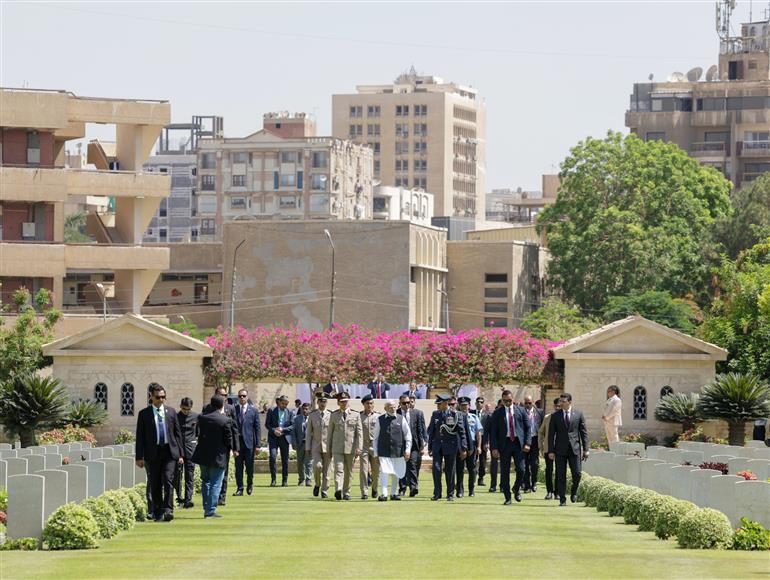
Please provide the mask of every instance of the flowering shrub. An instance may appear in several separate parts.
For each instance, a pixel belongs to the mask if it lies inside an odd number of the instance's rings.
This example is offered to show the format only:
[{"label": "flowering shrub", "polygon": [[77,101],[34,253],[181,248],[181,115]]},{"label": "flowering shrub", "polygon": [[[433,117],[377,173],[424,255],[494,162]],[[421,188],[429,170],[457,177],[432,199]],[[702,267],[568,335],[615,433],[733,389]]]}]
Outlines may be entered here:
[{"label": "flowering shrub", "polygon": [[705,462],[698,465],[699,469],[710,469],[714,470],[721,471],[723,475],[727,475],[729,472],[729,468],[727,463],[719,462]]},{"label": "flowering shrub", "polygon": [[609,450],[609,445],[605,434],[600,440],[594,440],[590,441],[589,446],[590,450],[597,449]]},{"label": "flowering shrub", "polygon": [[98,497],[89,497],[80,504],[90,511],[96,522],[99,530],[99,534],[101,538],[108,539],[117,535],[119,528],[116,512],[112,506],[102,495]]},{"label": "flowering shrub", "polygon": [[67,425],[62,428],[44,432],[38,436],[38,441],[40,445],[64,444],[73,442],[86,441],[96,444],[96,438],[88,429],[76,427],[72,425]]},{"label": "flowering shrub", "polygon": [[639,531],[654,531],[658,514],[666,510],[669,502],[673,498],[661,494],[657,494],[642,501],[638,517],[638,527]]},{"label": "flowering shrub", "polygon": [[741,518],[741,526],[736,531],[733,537],[732,550],[770,550],[770,530],[765,529],[759,522],[750,521],[746,518]]},{"label": "flowering shrub", "polygon": [[354,326],[347,327],[336,326],[330,330],[315,332],[298,328],[258,328],[252,331],[238,326],[233,332],[220,327],[216,335],[205,340],[214,350],[213,362],[208,371],[211,378],[220,383],[233,380],[256,381],[270,377],[301,378],[310,382],[326,381],[333,372],[344,382],[367,383],[376,372],[382,372],[390,381],[403,382],[416,381],[437,384],[528,382],[551,376],[556,372],[549,349],[559,344],[533,338],[527,332],[517,329],[476,329],[453,334],[417,333],[402,331],[391,333],[379,333]]},{"label": "flowering shrub", "polygon": [[0,511],[0,525],[1,525],[5,526],[7,523],[7,515],[5,511]]},{"label": "flowering shrub", "polygon": [[675,536],[680,522],[683,517],[690,512],[699,509],[696,505],[690,502],[666,496],[667,501],[663,502],[657,512],[654,529],[656,536],[661,539],[665,540],[670,537]]},{"label": "flowering shrub", "polygon": [[717,438],[706,435],[703,431],[701,427],[691,429],[687,430],[680,434],[677,441],[690,441],[723,444],[727,444],[727,440],[722,438]]},{"label": "flowering shrub", "polygon": [[62,465],[68,465],[70,464],[70,460],[69,456],[63,456],[62,461]]},{"label": "flowering shrub", "polygon": [[114,442],[115,445],[130,443],[135,443],[135,435],[133,431],[126,429],[121,429],[116,436]]},{"label": "flowering shrub", "polygon": [[644,501],[659,494],[652,490],[641,488],[637,488],[628,495],[625,500],[623,510],[623,517],[626,524],[639,525],[639,518]]},{"label": "flowering shrub", "polygon": [[26,551],[34,551],[39,549],[39,542],[37,538],[29,537],[25,538],[21,538],[9,540],[2,544],[0,544],[0,550],[5,551],[17,550]]},{"label": "flowering shrub", "polygon": [[127,530],[132,528],[136,521],[134,508],[132,503],[122,490],[110,490],[105,492],[101,497],[109,503],[115,512],[117,525],[120,530]]},{"label": "flowering shrub", "polygon": [[68,503],[58,508],[47,521],[43,530],[43,540],[50,550],[97,548],[98,543],[99,529],[95,519],[88,509],[75,503]]},{"label": "flowering shrub", "polygon": [[757,476],[752,472],[749,470],[744,470],[739,472],[735,475],[742,477],[746,480],[749,481],[757,480]]},{"label": "flowering shrub", "polygon": [[725,549],[733,545],[733,531],[727,516],[710,508],[693,510],[683,516],[680,521],[676,534],[678,543],[682,548],[697,549]]},{"label": "flowering shrub", "polygon": [[654,446],[658,444],[657,438],[653,435],[638,433],[629,433],[624,435],[622,439],[623,442],[639,442],[644,443],[645,447]]},{"label": "flowering shrub", "polygon": [[7,490],[3,489],[0,489],[0,511],[7,512],[8,504],[8,494]]}]

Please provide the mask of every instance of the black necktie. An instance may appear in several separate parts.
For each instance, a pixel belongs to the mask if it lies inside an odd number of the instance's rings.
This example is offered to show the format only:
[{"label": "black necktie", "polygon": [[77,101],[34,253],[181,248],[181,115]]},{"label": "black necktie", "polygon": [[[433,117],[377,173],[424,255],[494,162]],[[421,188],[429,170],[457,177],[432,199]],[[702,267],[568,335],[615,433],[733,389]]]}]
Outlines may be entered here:
[{"label": "black necktie", "polygon": [[569,430],[570,426],[570,423],[569,412],[566,412],[565,415],[565,424],[568,430]]}]

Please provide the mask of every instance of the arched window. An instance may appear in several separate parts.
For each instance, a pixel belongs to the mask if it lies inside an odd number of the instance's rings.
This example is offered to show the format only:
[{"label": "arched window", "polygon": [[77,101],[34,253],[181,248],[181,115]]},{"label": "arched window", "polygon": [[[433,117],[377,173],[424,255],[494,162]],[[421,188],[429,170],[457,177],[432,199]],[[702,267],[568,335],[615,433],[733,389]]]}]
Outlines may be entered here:
[{"label": "arched window", "polygon": [[660,397],[661,399],[665,397],[674,393],[673,388],[667,385],[663,387],[662,388],[660,392]]},{"label": "arched window", "polygon": [[148,406],[152,404],[152,390],[157,387],[161,387],[161,385],[155,382],[153,382],[148,385],[147,396],[147,402]]},{"label": "arched window", "polygon": [[98,403],[104,404],[105,411],[108,407],[108,389],[106,384],[100,382],[95,385],[94,390],[94,400]]},{"label": "arched window", "polygon": [[634,389],[633,396],[633,420],[647,420],[647,394],[646,389],[642,386],[638,386]]},{"label": "arched window", "polygon": [[134,386],[130,383],[124,383],[121,387],[121,416],[134,416]]}]

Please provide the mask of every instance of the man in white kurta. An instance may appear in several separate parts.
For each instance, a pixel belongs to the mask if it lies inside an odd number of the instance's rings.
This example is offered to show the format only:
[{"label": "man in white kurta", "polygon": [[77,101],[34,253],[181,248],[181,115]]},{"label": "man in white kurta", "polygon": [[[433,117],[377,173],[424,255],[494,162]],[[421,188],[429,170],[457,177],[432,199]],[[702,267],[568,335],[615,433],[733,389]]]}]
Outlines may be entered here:
[{"label": "man in white kurta", "polygon": [[386,501],[389,494],[391,500],[397,501],[401,499],[398,493],[399,480],[405,476],[406,470],[406,461],[410,459],[411,441],[411,432],[408,424],[402,415],[396,415],[396,402],[388,400],[385,405],[385,414],[379,416],[374,423],[371,436],[373,453],[379,462],[379,475],[381,491],[378,501]]},{"label": "man in white kurta", "polygon": [[618,429],[622,424],[622,402],[619,396],[619,388],[613,385],[608,388],[607,393],[607,399],[602,417],[607,438],[608,443],[616,442],[619,440]]}]

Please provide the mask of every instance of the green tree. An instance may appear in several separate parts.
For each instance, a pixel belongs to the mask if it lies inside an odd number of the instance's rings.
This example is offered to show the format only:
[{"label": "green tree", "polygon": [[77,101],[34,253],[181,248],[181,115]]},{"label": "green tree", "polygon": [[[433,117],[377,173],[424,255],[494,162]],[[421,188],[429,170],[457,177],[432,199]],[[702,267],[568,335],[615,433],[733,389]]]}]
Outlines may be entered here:
[{"label": "green tree", "polygon": [[89,428],[99,426],[105,423],[108,418],[108,414],[103,403],[87,399],[82,399],[72,402],[66,410],[63,423],[72,425],[83,428]]},{"label": "green tree", "polygon": [[16,291],[13,296],[13,302],[16,318],[14,323],[6,329],[4,317],[0,316],[0,381],[5,381],[19,374],[28,374],[51,364],[50,359],[43,356],[42,345],[53,339],[53,327],[62,315],[59,311],[51,307],[51,295],[46,289],[40,289],[32,300],[28,290],[23,288]]},{"label": "green tree", "polygon": [[667,291],[635,291],[627,295],[610,297],[603,311],[603,319],[608,323],[636,314],[685,333],[692,334],[696,328],[699,310],[693,303],[680,299],[673,298]]},{"label": "green tree", "polygon": [[703,387],[699,402],[699,411],[705,419],[722,419],[728,423],[728,440],[730,445],[744,446],[745,423],[770,416],[770,387],[757,376],[751,374],[729,373],[720,375],[711,383]]},{"label": "green tree", "polygon": [[526,316],[521,325],[522,329],[527,330],[536,338],[547,339],[554,341],[565,341],[595,329],[601,326],[601,322],[594,318],[582,315],[578,308],[567,303],[556,297],[549,297],[543,301],[543,305],[537,310]]},{"label": "green tree", "polygon": [[68,393],[59,380],[51,377],[43,377],[33,374],[20,374],[0,383],[0,422],[11,437],[18,436],[23,447],[35,445],[37,431],[52,427],[60,423],[64,416],[68,403]]},{"label": "green tree", "polygon": [[64,241],[67,243],[90,243],[94,240],[85,232],[86,220],[86,214],[81,212],[79,213],[70,214],[65,217],[64,228]]},{"label": "green tree", "polygon": [[761,242],[770,236],[770,172],[761,176],[732,194],[731,201],[734,211],[731,215],[718,220],[714,228],[714,239],[724,250],[730,259],[735,259],[743,251]]},{"label": "green tree", "polygon": [[658,403],[655,408],[655,419],[661,422],[682,424],[682,432],[695,428],[696,424],[703,421],[698,405],[700,397],[698,393],[674,393],[663,397]]},{"label": "green tree", "polygon": [[610,132],[604,140],[589,138],[575,146],[561,165],[561,184],[556,202],[539,214],[538,228],[546,234],[552,258],[548,271],[551,283],[562,291],[566,298],[585,310],[597,311],[603,308],[609,296],[626,295],[633,291],[664,290],[675,296],[699,295],[705,289],[709,265],[704,257],[707,251],[708,229],[714,220],[728,214],[730,183],[716,170],[702,166],[674,144],[657,141],[644,142],[636,136]]},{"label": "green tree", "polygon": [[720,369],[735,372],[755,374],[765,380],[770,380],[770,237],[766,243],[759,244],[741,254],[736,262],[725,259],[717,272],[717,296],[713,301],[705,320],[699,329],[699,336],[705,340],[727,349],[729,354],[727,362],[720,364]]}]

